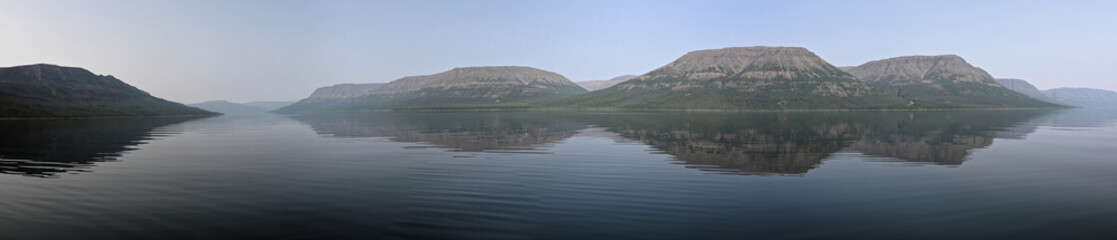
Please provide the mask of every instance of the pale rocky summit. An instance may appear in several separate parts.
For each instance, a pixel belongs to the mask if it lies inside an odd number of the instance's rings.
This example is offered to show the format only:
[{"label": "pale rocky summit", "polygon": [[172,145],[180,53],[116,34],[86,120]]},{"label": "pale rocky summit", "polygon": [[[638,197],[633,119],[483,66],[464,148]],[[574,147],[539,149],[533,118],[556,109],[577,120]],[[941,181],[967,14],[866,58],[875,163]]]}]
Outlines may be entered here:
[{"label": "pale rocky summit", "polygon": [[997,83],[991,75],[979,68],[972,66],[959,56],[953,55],[942,55],[938,56],[906,56],[873,61],[845,70],[876,88],[888,91],[899,97],[907,99],[916,107],[942,108],[951,108],[955,107],[968,108],[1003,107],[1008,108],[1031,107],[1057,107],[1057,105],[1040,101],[1008,89]]},{"label": "pale rocky summit", "polygon": [[899,104],[900,100],[876,90],[849,74],[831,65],[807,49],[796,47],[736,47],[691,52],[668,64],[632,80],[623,82],[613,87],[559,102],[555,105],[569,105],[592,108],[641,108],[728,109],[741,110],[764,109],[817,109],[874,108]]},{"label": "pale rocky summit", "polygon": [[1049,97],[1045,95],[1038,89],[1035,86],[1024,80],[1018,79],[1000,78],[994,80],[996,81],[1006,88],[1023,94],[1036,99],[1050,103],[1061,104],[1060,102]]},{"label": "pale rocky summit", "polygon": [[589,91],[594,91],[604,89],[613,86],[622,82],[630,80],[639,77],[639,75],[623,75],[607,80],[595,80],[576,82],[575,83]]},{"label": "pale rocky summit", "polygon": [[528,67],[512,66],[495,66],[493,67],[470,67],[458,68],[432,75],[406,77],[384,84],[358,84],[338,85],[319,89],[311,97],[276,111],[282,112],[355,111],[378,109],[413,108],[472,107],[491,105],[503,105],[551,99],[583,93],[587,91],[560,75],[556,73]]},{"label": "pale rocky summit", "polygon": [[384,85],[383,83],[370,83],[366,84],[339,84],[331,86],[318,88],[307,98],[314,99],[343,99],[348,98],[361,97],[369,95],[371,91],[375,90]]},{"label": "pale rocky summit", "polygon": [[[840,70],[826,62],[809,50],[799,47],[735,47],[719,49],[694,51],[686,54],[670,64],[659,68],[640,78],[645,79],[660,77],[679,77],[694,80],[701,80],[725,77],[736,76],[753,79],[773,79],[779,77],[790,79],[806,77],[821,77],[836,73],[840,74]],[[814,71],[800,71],[802,70],[816,70]],[[837,72],[827,72],[837,70]]]},{"label": "pale rocky summit", "polygon": [[1074,106],[1087,107],[1117,107],[1117,92],[1102,89],[1084,88],[1058,88],[1042,91],[1045,95],[1060,102],[1063,102]]},{"label": "pale rocky summit", "polygon": [[957,55],[942,55],[938,56],[912,56],[892,58],[874,61],[846,70],[861,80],[871,83],[886,84],[890,86],[901,86],[919,84],[930,84],[934,87],[941,88],[943,84],[970,82],[996,87],[1000,86],[991,75],[979,68],[973,66]]},{"label": "pale rocky summit", "polygon": [[[632,89],[650,87],[669,87],[673,89],[682,89],[703,86],[708,83],[702,80],[725,78],[734,78],[748,81],[739,81],[715,83],[718,88],[734,88],[742,92],[754,92],[763,90],[770,86],[788,82],[806,82],[814,89],[797,89],[824,96],[867,96],[875,93],[871,87],[854,79],[844,72],[826,62],[809,50],[797,47],[738,47],[710,50],[705,50],[690,52],[677,60],[640,77],[635,81],[625,82],[621,87],[625,89]],[[660,83],[646,84],[658,79],[690,79],[692,80],[669,83]]]}]

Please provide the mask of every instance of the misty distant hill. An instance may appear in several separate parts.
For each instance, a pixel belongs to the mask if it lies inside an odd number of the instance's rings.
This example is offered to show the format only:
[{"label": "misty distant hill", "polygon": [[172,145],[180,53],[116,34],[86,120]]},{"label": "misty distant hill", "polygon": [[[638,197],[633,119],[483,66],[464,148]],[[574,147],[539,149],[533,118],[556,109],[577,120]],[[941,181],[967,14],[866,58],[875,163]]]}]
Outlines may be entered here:
[{"label": "misty distant hill", "polygon": [[793,47],[736,47],[729,48],[693,51],[664,66],[638,77],[601,90],[552,102],[550,106],[589,109],[709,109],[742,110],[827,109],[903,107],[903,103],[900,99],[877,90],[825,61],[805,48]]},{"label": "misty distant hill", "polygon": [[242,104],[234,103],[223,100],[215,100],[199,103],[189,104],[189,106],[200,108],[208,111],[221,113],[228,115],[253,114],[258,114],[268,112],[265,109],[257,107]]},{"label": "misty distant hill", "polygon": [[270,101],[263,101],[243,103],[235,103],[223,100],[215,100],[199,103],[189,104],[189,106],[197,107],[209,111],[232,115],[255,114],[265,113],[291,104],[294,102]]},{"label": "misty distant hill", "polygon": [[295,103],[291,101],[254,101],[252,102],[241,103],[244,105],[251,106],[263,109],[266,111],[272,111]]},{"label": "misty distant hill", "polygon": [[594,91],[610,87],[619,83],[639,77],[639,75],[623,75],[607,80],[595,80],[576,82],[575,83],[588,91]]},{"label": "misty distant hill", "polygon": [[285,113],[335,111],[360,111],[386,109],[509,106],[585,93],[587,91],[559,74],[529,67],[506,66],[496,67],[474,67],[458,68],[432,75],[406,77],[384,84],[361,84],[339,85],[318,89],[309,97],[289,106],[276,110]]},{"label": "misty distant hill", "polygon": [[1038,100],[1008,89],[997,83],[991,75],[979,68],[972,66],[959,56],[953,55],[943,55],[939,56],[915,56],[899,57],[873,61],[845,70],[876,88],[911,101],[914,107],[923,108],[1015,108],[1058,107],[1058,105]]},{"label": "misty distant hill", "polygon": [[1001,79],[994,79],[1003,86],[1009,89],[1039,100],[1051,103],[1060,104],[1065,104],[1058,101],[1047,96],[1033,85],[1024,80],[1017,79],[999,78]]},{"label": "misty distant hill", "polygon": [[1047,96],[1060,102],[1082,107],[1117,107],[1117,92],[1102,89],[1084,88],[1055,88],[1057,89],[1044,90],[1043,93]]},{"label": "misty distant hill", "polygon": [[215,115],[215,113],[158,98],[128,84],[112,76],[97,75],[85,69],[44,64],[30,65],[5,68],[0,68],[0,118],[12,117],[16,118],[33,117],[84,117],[107,116],[148,116],[171,115]]}]

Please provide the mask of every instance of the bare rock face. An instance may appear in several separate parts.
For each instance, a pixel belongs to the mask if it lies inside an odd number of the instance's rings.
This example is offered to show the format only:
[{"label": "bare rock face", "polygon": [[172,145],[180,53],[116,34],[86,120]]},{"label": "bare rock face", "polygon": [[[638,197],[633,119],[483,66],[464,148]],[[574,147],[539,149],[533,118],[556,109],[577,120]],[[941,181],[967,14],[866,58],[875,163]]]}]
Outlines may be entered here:
[{"label": "bare rock face", "polygon": [[693,51],[666,65],[634,79],[620,83],[613,87],[581,96],[567,102],[577,106],[619,108],[732,109],[738,110],[771,109],[871,108],[894,104],[899,105],[900,100],[876,90],[864,82],[828,63],[807,49],[796,47],[735,47],[729,48]]},{"label": "bare rock face", "polygon": [[340,99],[360,97],[367,96],[373,91],[384,85],[383,83],[370,83],[366,84],[341,84],[325,87],[318,88],[311,94],[310,99]]},{"label": "bare rock face", "polygon": [[1042,92],[1033,85],[1024,80],[1003,78],[1001,79],[994,79],[999,83],[1006,88],[1023,94],[1036,99],[1047,102],[1052,103],[1061,104],[1060,102],[1044,95]]},{"label": "bare rock face", "polygon": [[944,84],[968,82],[981,84],[993,87],[1001,87],[991,75],[979,68],[973,66],[957,55],[942,55],[938,56],[909,56],[892,58],[868,62],[847,71],[865,82],[886,84],[892,86],[901,86],[917,84],[932,84],[940,87]]},{"label": "bare rock face", "polygon": [[957,55],[941,55],[937,56],[906,56],[873,61],[845,70],[851,74],[877,88],[885,90],[910,101],[915,107],[944,108],[975,108],[1002,107],[1006,108],[1057,107],[1058,105],[1040,101],[1008,89],[996,82],[992,76],[983,70],[973,66]]},{"label": "bare rock face", "polygon": [[639,77],[639,75],[623,75],[607,80],[595,80],[576,82],[575,83],[580,86],[584,88],[588,91],[594,91],[604,89],[613,86],[622,82],[630,80]]}]

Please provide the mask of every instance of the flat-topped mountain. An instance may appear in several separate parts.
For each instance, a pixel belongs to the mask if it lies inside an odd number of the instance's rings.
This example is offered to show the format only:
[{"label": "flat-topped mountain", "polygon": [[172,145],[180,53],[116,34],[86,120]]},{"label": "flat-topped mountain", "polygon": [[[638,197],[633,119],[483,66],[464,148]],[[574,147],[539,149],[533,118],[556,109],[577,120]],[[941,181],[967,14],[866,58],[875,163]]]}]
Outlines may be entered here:
[{"label": "flat-topped mountain", "polygon": [[607,80],[595,80],[576,82],[575,83],[580,86],[589,91],[594,91],[610,87],[619,83],[639,77],[639,75],[623,75]]},{"label": "flat-topped mountain", "polygon": [[734,47],[690,52],[670,63],[632,80],[626,81],[609,88],[558,101],[552,104],[559,107],[649,109],[700,109],[745,110],[881,108],[903,106],[903,102],[898,98],[876,90],[864,82],[828,63],[805,48],[793,47]]},{"label": "flat-topped mountain", "polygon": [[1074,106],[1087,107],[1117,107],[1117,92],[1102,89],[1084,88],[1058,88],[1042,91],[1045,95],[1060,102],[1066,103]]},{"label": "flat-topped mountain", "polygon": [[112,76],[97,75],[85,69],[44,64],[30,65],[5,68],[0,68],[0,118],[11,117],[19,118],[26,117],[82,117],[105,116],[145,116],[168,115],[214,115],[214,113],[155,97]]},{"label": "flat-topped mountain", "polygon": [[1037,88],[1035,86],[1024,80],[1019,79],[999,78],[994,80],[999,83],[1006,88],[1039,100],[1051,103],[1062,104],[1058,101],[1046,96]]},{"label": "flat-topped mountain", "polygon": [[959,56],[953,55],[941,55],[939,56],[908,56],[872,61],[847,70],[851,74],[877,88],[882,89],[902,98],[910,100],[914,106],[935,108],[944,107],[1005,107],[1009,108],[1032,107],[1057,107],[1057,105],[1037,100],[1008,89],[995,81],[991,75],[979,68],[972,66]]},{"label": "flat-topped mountain", "polygon": [[560,74],[529,67],[509,66],[497,66],[495,67],[472,67],[458,68],[432,75],[406,77],[381,85],[364,85],[367,92],[362,96],[339,94],[333,95],[344,95],[349,97],[338,99],[309,98],[276,111],[283,112],[354,111],[381,109],[463,107],[503,106],[553,99],[587,92]]}]

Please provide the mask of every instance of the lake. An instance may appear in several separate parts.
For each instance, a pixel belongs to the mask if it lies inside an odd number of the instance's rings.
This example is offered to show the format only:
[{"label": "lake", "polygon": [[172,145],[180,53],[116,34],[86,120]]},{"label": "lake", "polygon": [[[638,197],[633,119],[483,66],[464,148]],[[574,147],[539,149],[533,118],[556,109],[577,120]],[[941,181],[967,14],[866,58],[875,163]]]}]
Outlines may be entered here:
[{"label": "lake", "polygon": [[1014,239],[1117,238],[1117,109],[1073,109],[1058,111],[849,112],[758,113],[570,113],[548,112],[378,113],[303,115],[252,115],[203,118],[124,118],[0,121],[0,239],[211,239],[215,238],[290,239],[733,239],[752,238],[775,239]]}]

